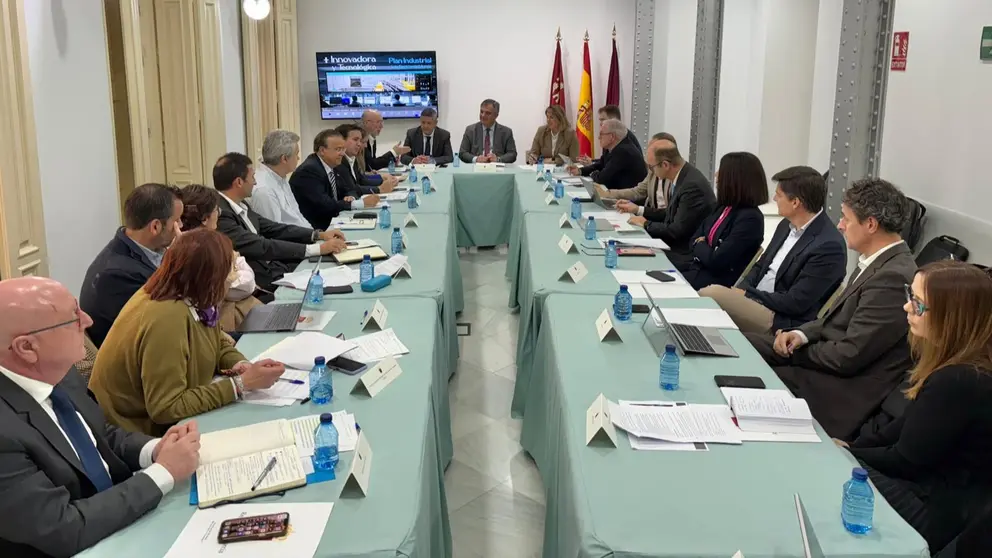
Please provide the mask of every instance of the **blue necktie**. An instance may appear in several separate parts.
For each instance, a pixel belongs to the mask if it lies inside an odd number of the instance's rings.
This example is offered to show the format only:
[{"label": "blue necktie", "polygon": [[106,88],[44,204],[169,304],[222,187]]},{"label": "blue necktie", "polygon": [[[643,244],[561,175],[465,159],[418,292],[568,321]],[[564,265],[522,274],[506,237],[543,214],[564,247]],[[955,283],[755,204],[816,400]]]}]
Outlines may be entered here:
[{"label": "blue necktie", "polygon": [[61,388],[55,386],[50,396],[54,412],[59,425],[65,433],[70,443],[76,451],[85,473],[99,492],[107,489],[113,486],[113,482],[104,466],[100,455],[68,395]]}]

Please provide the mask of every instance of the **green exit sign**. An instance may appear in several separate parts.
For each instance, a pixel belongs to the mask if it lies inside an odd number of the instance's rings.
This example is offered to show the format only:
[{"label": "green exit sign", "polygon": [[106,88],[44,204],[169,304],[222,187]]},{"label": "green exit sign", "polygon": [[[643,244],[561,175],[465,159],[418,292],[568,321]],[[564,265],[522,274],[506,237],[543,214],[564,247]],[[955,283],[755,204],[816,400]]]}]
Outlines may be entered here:
[{"label": "green exit sign", "polygon": [[980,60],[992,60],[992,26],[987,26],[983,28],[980,49]]}]

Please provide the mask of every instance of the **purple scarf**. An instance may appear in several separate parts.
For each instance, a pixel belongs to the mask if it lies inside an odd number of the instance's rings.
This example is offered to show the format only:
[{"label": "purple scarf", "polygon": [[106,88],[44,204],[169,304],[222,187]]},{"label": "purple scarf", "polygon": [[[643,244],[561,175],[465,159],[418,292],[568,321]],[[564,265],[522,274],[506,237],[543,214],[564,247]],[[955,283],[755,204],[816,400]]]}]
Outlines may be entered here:
[{"label": "purple scarf", "polygon": [[196,312],[201,322],[208,327],[212,328],[217,326],[219,319],[219,312],[216,306],[204,310],[196,309]]}]

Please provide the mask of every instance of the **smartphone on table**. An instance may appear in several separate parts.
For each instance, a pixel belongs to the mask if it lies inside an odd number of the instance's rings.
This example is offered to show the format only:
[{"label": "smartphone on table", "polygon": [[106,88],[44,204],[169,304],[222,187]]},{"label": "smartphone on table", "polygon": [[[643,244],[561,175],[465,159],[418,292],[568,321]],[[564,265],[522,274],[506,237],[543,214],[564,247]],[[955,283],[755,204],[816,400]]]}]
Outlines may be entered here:
[{"label": "smartphone on table", "polygon": [[288,535],[289,513],[282,513],[244,517],[224,520],[221,525],[218,534],[218,543],[225,544],[248,541],[268,540]]},{"label": "smartphone on table", "polygon": [[327,363],[329,367],[349,375],[355,375],[363,371],[367,368],[367,364],[346,358],[342,356],[338,356]]},{"label": "smartphone on table", "polygon": [[765,389],[765,385],[763,381],[760,377],[750,376],[715,375],[714,378],[715,382],[718,387],[745,388],[758,389]]}]

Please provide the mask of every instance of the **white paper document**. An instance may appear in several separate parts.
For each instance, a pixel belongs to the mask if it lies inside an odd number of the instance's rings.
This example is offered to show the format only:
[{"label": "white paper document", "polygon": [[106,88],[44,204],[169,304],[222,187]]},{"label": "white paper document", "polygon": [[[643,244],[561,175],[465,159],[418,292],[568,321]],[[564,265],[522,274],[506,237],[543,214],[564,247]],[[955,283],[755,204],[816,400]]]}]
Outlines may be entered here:
[{"label": "white paper document", "polygon": [[[628,440],[632,449],[642,451],[708,451],[708,447],[705,443],[697,442],[691,443],[675,442],[639,437],[628,432]],[[667,407],[684,406],[688,404],[684,402],[642,400],[638,401],[619,400],[618,404],[622,406],[643,407]]]},{"label": "white paper document", "polygon": [[676,272],[665,272],[676,280],[668,282],[663,282],[648,276],[646,271],[640,270],[612,270],[611,272],[619,284],[670,285],[686,285],[688,284],[682,276]]},{"label": "white paper document", "polygon": [[[196,510],[164,558],[194,558],[209,557],[232,558],[269,558],[277,556],[314,557],[334,504],[330,502],[312,503],[289,503],[280,502],[262,504],[254,503],[229,505],[217,508]],[[288,512],[290,528],[287,537],[263,541],[246,541],[226,545],[218,543],[218,533],[224,520],[244,517]]]},{"label": "white paper document", "polygon": [[342,340],[320,332],[301,332],[294,336],[285,338],[265,351],[253,360],[254,363],[267,358],[283,363],[288,367],[305,370],[313,367],[314,357],[323,356],[327,362],[356,347],[355,342]]},{"label": "white paper document", "polygon": [[616,426],[636,436],[675,442],[702,442],[732,444],[740,444],[741,441],[733,422],[707,405],[694,405],[670,407],[625,406],[611,403],[611,417]]},{"label": "white paper document", "polygon": [[665,299],[690,298],[699,298],[698,292],[686,283],[670,282],[669,283],[651,284],[647,284],[641,285],[644,289],[654,300]]},{"label": "white paper document", "polygon": [[297,322],[296,331],[323,331],[335,315],[336,311],[326,311],[303,309],[300,314],[299,321]]},{"label": "white paper document", "polygon": [[269,388],[245,392],[243,403],[273,406],[285,406],[293,404],[309,396],[309,371],[287,368],[282,376]]},{"label": "white paper document", "polygon": [[724,310],[717,309],[673,308],[663,308],[661,311],[668,322],[674,324],[688,325],[700,327],[712,327],[724,329],[739,329],[730,317]]},{"label": "white paper document", "polygon": [[584,190],[575,190],[573,191],[566,191],[565,194],[567,198],[573,199],[577,199],[581,201],[590,201],[593,199],[591,194]]},{"label": "white paper document", "polygon": [[408,256],[401,254],[396,254],[386,260],[374,265],[375,276],[385,275],[392,276],[408,263]]},{"label": "white paper document", "polygon": [[805,400],[796,398],[786,390],[776,390],[733,388],[720,388],[736,419],[738,426],[742,431],[775,434],[794,434],[815,436],[818,441],[813,424],[813,418]]},{"label": "white paper document", "polygon": [[[325,287],[350,285],[358,282],[359,278],[359,274],[358,270],[353,270],[345,266],[327,267],[321,266],[320,271]],[[307,269],[303,269],[286,274],[280,279],[272,283],[275,285],[283,286],[299,290],[305,290],[308,284],[312,274],[312,267]]]},{"label": "white paper document", "polygon": [[[295,437],[296,446],[300,456],[310,458],[314,453],[314,435],[319,422],[320,415],[316,414],[297,418],[289,421]],[[343,410],[331,413],[333,417],[333,422],[339,433],[339,452],[353,451],[357,442],[358,434],[354,415]]]},{"label": "white paper document", "polygon": [[390,357],[396,357],[409,353],[409,349],[397,337],[393,329],[389,328],[385,330],[353,338],[348,340],[355,344],[354,348],[344,354],[345,358],[365,363],[375,362]]}]

